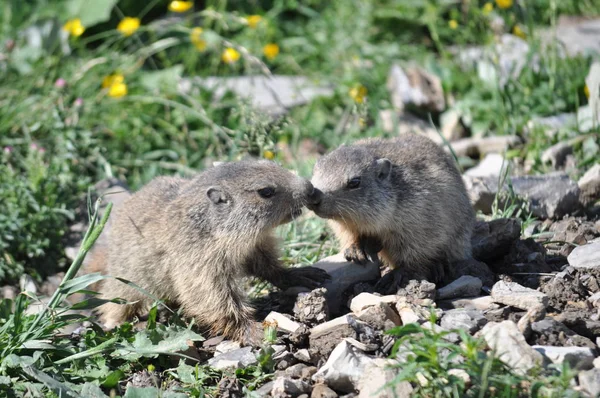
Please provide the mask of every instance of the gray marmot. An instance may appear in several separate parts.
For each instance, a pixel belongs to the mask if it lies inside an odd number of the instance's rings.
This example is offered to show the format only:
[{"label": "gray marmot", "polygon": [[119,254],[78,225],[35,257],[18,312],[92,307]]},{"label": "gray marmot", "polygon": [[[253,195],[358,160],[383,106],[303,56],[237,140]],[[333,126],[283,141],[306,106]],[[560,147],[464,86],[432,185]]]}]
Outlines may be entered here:
[{"label": "gray marmot", "polygon": [[425,137],[412,134],[389,140],[377,139],[361,140],[352,145],[343,145],[318,160],[313,171],[312,183],[319,197],[307,206],[320,217],[327,218],[339,241],[345,256],[349,261],[362,263],[368,259],[379,260],[385,265],[397,269],[404,275],[437,283],[443,278],[445,265],[471,256],[471,235],[475,217],[464,184],[453,159],[431,140]]},{"label": "gray marmot", "polygon": [[[253,322],[253,310],[247,303],[238,278],[247,275],[253,275],[268,281],[281,288],[296,286],[317,287],[330,276],[325,271],[312,267],[285,269],[280,262],[277,242],[272,233],[275,228],[299,216],[314,190],[310,182],[269,161],[244,161],[221,164],[205,171],[191,179],[172,177],[157,177],[130,198],[115,212],[109,239],[107,273],[133,282],[156,297],[181,305],[184,315],[195,318],[197,323],[210,329],[213,334],[220,333],[244,343],[256,342],[260,335],[259,324]],[[119,297],[135,303],[124,305],[106,303],[99,308],[101,319],[107,327],[111,327],[148,308],[153,300],[135,289],[117,280],[107,279],[100,286],[101,297],[109,299]]]}]

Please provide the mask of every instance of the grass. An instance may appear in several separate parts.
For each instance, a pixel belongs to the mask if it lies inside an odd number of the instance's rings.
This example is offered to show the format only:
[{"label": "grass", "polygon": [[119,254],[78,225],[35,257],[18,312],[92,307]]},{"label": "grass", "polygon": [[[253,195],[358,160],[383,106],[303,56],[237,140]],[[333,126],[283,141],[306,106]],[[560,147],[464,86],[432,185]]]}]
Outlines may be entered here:
[{"label": "grass", "polygon": [[[493,11],[482,1],[424,0],[350,0],[342,2],[263,0],[249,2],[213,0],[182,14],[167,12],[168,1],[98,0],[93,8],[83,0],[54,1],[48,0],[7,0],[0,7],[0,282],[12,285],[26,272],[39,281],[61,269],[68,273],[55,297],[36,318],[24,312],[40,298],[19,295],[15,301],[2,300],[0,323],[0,391],[22,396],[108,393],[135,372],[144,370],[161,377],[160,390],[175,386],[194,396],[213,395],[223,376],[243,379],[248,392],[271,374],[267,352],[261,365],[226,375],[203,366],[188,364],[172,353],[184,348],[183,339],[201,339],[176,313],[166,327],[155,322],[156,312],[151,313],[147,329],[138,333],[128,324],[110,333],[93,326],[74,339],[60,334],[61,327],[83,320],[69,313],[65,298],[93,282],[93,278],[74,278],[79,262],[69,265],[63,250],[69,224],[82,219],[81,200],[94,182],[111,175],[127,181],[134,190],[161,174],[189,175],[218,160],[238,159],[248,156],[272,158],[308,178],[319,147],[327,150],[359,138],[395,136],[395,132],[384,132],[379,112],[393,109],[385,84],[390,65],[417,63],[441,78],[448,104],[460,113],[470,135],[517,134],[525,138],[525,144],[508,152],[507,157],[527,165],[533,174],[551,171],[540,159],[541,152],[558,141],[571,140],[578,166],[572,177],[577,178],[598,159],[600,140],[597,129],[583,134],[575,125],[548,137],[542,128],[525,128],[530,119],[575,111],[588,102],[584,81],[593,56],[559,57],[559,47],[541,48],[540,30],[553,28],[561,15],[600,15],[600,5],[593,1],[522,0],[505,9],[490,1]],[[176,87],[180,77],[235,76],[252,74],[305,75],[313,81],[334,86],[334,94],[292,109],[283,117],[274,119],[252,108],[247,102],[229,94],[216,101],[207,89],[183,93]],[[495,396],[515,396],[535,389],[536,381],[516,391],[506,389],[509,382],[524,383],[490,355],[479,357],[472,351],[481,343],[464,339],[458,354],[472,361],[464,368],[475,382],[470,386],[443,375],[448,371],[437,358],[426,357],[415,367],[400,373],[413,383],[418,372],[433,382],[417,389],[422,396],[480,396],[488,393],[482,383],[495,387]],[[504,33],[520,28],[530,48],[525,69],[502,86],[480,78],[473,68],[463,65],[454,55],[457,49],[473,45],[490,46],[495,41],[491,21],[504,21]],[[283,260],[288,266],[307,265],[338,250],[324,221],[308,217],[278,230],[283,243]],[[550,396],[566,389],[572,373],[561,369],[549,374],[540,372],[535,379],[547,384],[536,396]],[[507,198],[495,202],[493,217],[516,216],[531,222],[528,212],[509,189]],[[442,338],[430,333],[425,341],[406,331],[398,332],[418,350],[440,346]],[[129,37],[115,29],[123,16],[140,16],[141,27]],[[59,37],[63,24],[79,17],[86,31],[80,36]],[[239,52],[239,59],[229,65],[221,60],[226,47]],[[262,53],[266,44],[278,44],[280,52],[270,59]],[[440,114],[420,115],[439,128]],[[102,83],[110,75],[122,78],[121,86]],[[248,25],[248,15],[259,15],[262,19],[254,28]],[[126,86],[127,94],[116,98],[114,89],[122,89]],[[191,34],[196,26],[203,29],[199,37]],[[93,299],[81,305],[92,307],[99,303]],[[497,72],[499,65],[491,57],[491,68]],[[494,377],[480,373],[492,368]],[[457,159],[466,165],[474,160]],[[266,285],[256,285],[257,293]]]}]

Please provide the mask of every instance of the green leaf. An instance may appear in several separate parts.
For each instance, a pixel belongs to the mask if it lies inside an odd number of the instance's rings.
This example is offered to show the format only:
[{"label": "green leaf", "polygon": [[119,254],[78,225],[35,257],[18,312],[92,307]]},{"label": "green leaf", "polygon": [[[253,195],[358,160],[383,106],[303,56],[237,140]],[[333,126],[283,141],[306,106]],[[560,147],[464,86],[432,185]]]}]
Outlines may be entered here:
[{"label": "green leaf", "polygon": [[105,395],[99,386],[95,384],[88,382],[82,386],[81,391],[81,396],[83,397],[94,398],[107,398],[107,395]]},{"label": "green leaf", "polygon": [[66,295],[70,295],[84,289],[94,283],[107,278],[99,273],[92,273],[77,277],[66,282],[59,287],[60,293]]},{"label": "green leaf", "polygon": [[158,397],[165,398],[186,398],[188,395],[171,391],[162,391],[157,388],[153,387],[145,387],[141,388],[135,387],[129,387],[126,391],[124,398],[154,398]]},{"label": "green leaf", "polygon": [[119,348],[111,355],[127,360],[136,360],[142,357],[155,357],[161,354],[173,354],[184,351],[188,348],[188,341],[200,341],[204,340],[202,336],[188,329],[182,329],[176,330],[173,326],[163,330],[156,329],[149,332],[162,332],[163,339],[154,345],[146,332],[141,332],[136,335],[132,344],[125,343]]},{"label": "green leaf", "polygon": [[118,382],[124,378],[125,374],[122,370],[118,369],[109,374],[105,379],[102,384],[103,387],[107,388],[111,388],[116,386]]},{"label": "green leaf", "polygon": [[83,26],[87,28],[95,25],[99,23],[108,21],[110,18],[110,14],[118,0],[69,0],[66,5],[70,18],[80,18]]},{"label": "green leaf", "polygon": [[38,370],[31,366],[23,366],[22,368],[25,373],[29,376],[37,380],[42,383],[51,390],[57,395],[61,397],[79,397],[79,394],[78,394],[63,383],[55,379],[49,375],[43,372]]}]

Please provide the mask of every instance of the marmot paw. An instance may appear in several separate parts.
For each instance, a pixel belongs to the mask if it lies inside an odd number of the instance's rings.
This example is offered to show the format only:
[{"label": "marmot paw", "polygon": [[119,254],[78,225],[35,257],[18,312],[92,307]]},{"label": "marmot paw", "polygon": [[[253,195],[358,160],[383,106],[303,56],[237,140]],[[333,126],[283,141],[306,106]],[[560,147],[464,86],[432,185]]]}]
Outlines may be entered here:
[{"label": "marmot paw", "polygon": [[305,267],[288,269],[288,275],[289,281],[286,282],[287,287],[296,286],[303,286],[312,290],[321,286],[327,280],[331,279],[331,276],[326,271],[315,267],[307,266]]}]

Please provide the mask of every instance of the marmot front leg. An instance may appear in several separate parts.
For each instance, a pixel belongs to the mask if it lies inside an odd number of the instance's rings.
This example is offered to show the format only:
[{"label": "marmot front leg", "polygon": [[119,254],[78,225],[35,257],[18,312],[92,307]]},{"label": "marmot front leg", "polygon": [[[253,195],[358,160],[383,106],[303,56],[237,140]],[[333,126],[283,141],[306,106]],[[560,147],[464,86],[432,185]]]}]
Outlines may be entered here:
[{"label": "marmot front leg", "polygon": [[370,236],[358,236],[357,239],[344,249],[343,253],[346,259],[346,260],[363,265],[370,261],[375,263],[379,262],[378,253],[384,248],[381,242],[378,238]]},{"label": "marmot front leg", "polygon": [[295,286],[303,286],[310,289],[314,289],[322,285],[326,280],[330,279],[330,275],[324,270],[314,267],[309,266],[298,268],[284,268],[278,257],[278,252],[273,248],[277,247],[268,244],[263,246],[259,246],[246,265],[246,269],[248,273],[271,283],[275,286],[283,290]]}]

